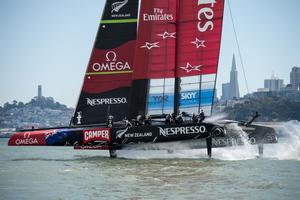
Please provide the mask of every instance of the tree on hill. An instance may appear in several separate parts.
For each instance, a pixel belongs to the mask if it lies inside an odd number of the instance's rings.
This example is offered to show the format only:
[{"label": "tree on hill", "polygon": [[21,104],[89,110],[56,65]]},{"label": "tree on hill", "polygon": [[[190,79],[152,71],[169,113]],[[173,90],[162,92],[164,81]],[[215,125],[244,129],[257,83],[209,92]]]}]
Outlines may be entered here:
[{"label": "tree on hill", "polygon": [[292,101],[286,97],[280,97],[277,96],[273,97],[254,98],[250,99],[241,104],[237,104],[233,107],[229,107],[225,108],[225,112],[228,113],[230,118],[237,120],[246,120],[249,116],[253,115],[257,111],[261,115],[259,119],[261,121],[281,121],[296,120],[300,120],[300,101]]}]

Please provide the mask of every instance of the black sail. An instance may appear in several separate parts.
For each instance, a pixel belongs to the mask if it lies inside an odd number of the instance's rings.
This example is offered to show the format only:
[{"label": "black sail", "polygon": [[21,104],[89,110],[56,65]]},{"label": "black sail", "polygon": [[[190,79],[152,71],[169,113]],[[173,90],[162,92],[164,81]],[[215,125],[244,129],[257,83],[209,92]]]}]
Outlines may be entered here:
[{"label": "black sail", "polygon": [[133,63],[134,50],[137,30],[137,26],[138,0],[107,0],[90,59],[86,72],[82,88],[74,115],[72,122],[73,125],[87,125],[105,123],[108,114],[114,115],[116,121],[129,116],[130,93],[132,81]]}]

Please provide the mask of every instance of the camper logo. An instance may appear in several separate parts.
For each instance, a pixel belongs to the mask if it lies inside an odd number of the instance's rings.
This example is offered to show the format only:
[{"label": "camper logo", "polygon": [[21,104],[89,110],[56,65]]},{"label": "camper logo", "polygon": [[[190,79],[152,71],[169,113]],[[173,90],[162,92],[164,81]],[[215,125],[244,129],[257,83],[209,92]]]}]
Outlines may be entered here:
[{"label": "camper logo", "polygon": [[110,129],[108,128],[97,128],[95,129],[85,130],[83,131],[84,137],[84,141],[82,142],[87,143],[93,141],[105,141],[110,142]]},{"label": "camper logo", "polygon": [[92,66],[92,70],[101,74],[114,74],[118,72],[116,71],[123,71],[119,73],[124,73],[126,72],[131,73],[132,71],[130,66],[128,62],[126,61],[118,61],[117,58],[117,53],[114,51],[108,51],[105,56],[105,62],[99,63],[98,62],[93,64]]}]

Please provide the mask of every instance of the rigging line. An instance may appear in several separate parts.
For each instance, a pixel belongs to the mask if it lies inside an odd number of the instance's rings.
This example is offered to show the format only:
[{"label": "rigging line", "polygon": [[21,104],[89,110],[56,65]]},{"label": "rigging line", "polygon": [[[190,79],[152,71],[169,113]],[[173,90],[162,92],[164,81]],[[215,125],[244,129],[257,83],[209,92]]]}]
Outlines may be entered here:
[{"label": "rigging line", "polygon": [[237,44],[239,57],[241,62],[243,73],[244,78],[245,80],[247,92],[249,95],[249,90],[248,83],[245,72],[243,61],[241,53],[238,39],[236,31],[234,22],[231,8],[230,4],[230,0],[227,0],[230,14],[231,19],[232,23],[235,36],[235,39]]}]

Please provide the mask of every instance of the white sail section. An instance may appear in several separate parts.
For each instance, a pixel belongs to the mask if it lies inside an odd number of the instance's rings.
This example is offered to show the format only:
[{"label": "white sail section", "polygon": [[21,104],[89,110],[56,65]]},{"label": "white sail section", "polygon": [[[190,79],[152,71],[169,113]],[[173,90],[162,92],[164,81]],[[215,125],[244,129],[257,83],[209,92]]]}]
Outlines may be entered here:
[{"label": "white sail section", "polygon": [[165,79],[152,79],[150,80],[150,84],[148,96],[147,109],[147,113],[151,115],[156,114],[169,114],[173,113],[174,105],[174,78],[167,78]]},{"label": "white sail section", "polygon": [[214,74],[209,74],[207,75],[193,76],[189,77],[185,77],[181,78],[180,91],[180,97],[179,110],[180,112],[195,113],[199,113],[201,109],[204,111],[205,115],[211,115],[211,112],[213,103],[215,83],[215,79],[216,75]]}]

